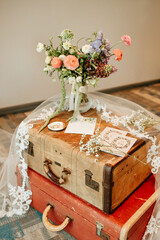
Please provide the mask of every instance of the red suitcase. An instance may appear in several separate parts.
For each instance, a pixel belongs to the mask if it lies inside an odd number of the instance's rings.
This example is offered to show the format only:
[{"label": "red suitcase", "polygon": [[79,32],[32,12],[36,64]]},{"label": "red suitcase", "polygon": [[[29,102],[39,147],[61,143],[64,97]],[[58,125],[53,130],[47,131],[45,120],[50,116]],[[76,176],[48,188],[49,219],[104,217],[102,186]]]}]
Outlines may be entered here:
[{"label": "red suitcase", "polygon": [[[42,213],[44,212],[48,203],[54,206],[49,212],[48,217],[50,219],[57,224],[61,224],[68,215],[72,219],[66,227],[65,230],[78,240],[98,240],[102,239],[107,240],[140,240],[144,233],[146,225],[151,215],[154,205],[156,193],[154,191],[154,175],[150,176],[122,205],[111,215],[109,215],[98,209],[92,205],[79,198],[70,192],[62,188],[30,169],[29,168],[28,172],[30,180],[31,188],[33,194],[33,198],[32,205],[35,209]],[[43,216],[43,219],[46,219],[46,216]]]}]

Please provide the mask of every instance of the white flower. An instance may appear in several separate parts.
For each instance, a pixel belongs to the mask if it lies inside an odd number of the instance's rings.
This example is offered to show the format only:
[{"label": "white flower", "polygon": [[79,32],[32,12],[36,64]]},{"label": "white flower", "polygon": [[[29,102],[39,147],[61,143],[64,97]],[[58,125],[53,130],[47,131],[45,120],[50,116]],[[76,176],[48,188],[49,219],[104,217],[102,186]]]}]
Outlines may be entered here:
[{"label": "white flower", "polygon": [[46,56],[45,63],[48,64],[50,63],[52,58],[50,57],[52,56]]},{"label": "white flower", "polygon": [[89,86],[90,83],[89,80],[86,80],[86,82]]},{"label": "white flower", "polygon": [[79,92],[86,94],[88,91],[88,86],[82,86],[79,88]]},{"label": "white flower", "polygon": [[73,49],[71,49],[69,50],[70,54],[74,54],[75,52],[75,50]]},{"label": "white flower", "polygon": [[96,79],[91,79],[90,82],[91,85],[94,86],[95,86],[95,85],[97,81]]},{"label": "white flower", "polygon": [[65,50],[69,50],[70,46],[71,48],[71,43],[69,42],[65,42],[63,43],[63,47]]},{"label": "white flower", "polygon": [[91,46],[86,44],[86,46],[85,44],[82,48],[82,52],[86,54],[89,53],[90,53],[90,51],[92,47]]},{"label": "white flower", "polygon": [[52,72],[53,71],[53,67],[49,65],[48,65],[42,70],[45,72]]},{"label": "white flower", "polygon": [[64,29],[60,35],[62,37],[64,41],[71,41],[74,37],[74,35],[72,31],[68,29],[65,29],[65,31]]},{"label": "white flower", "polygon": [[52,80],[52,82],[56,82],[56,78],[53,77]]},{"label": "white flower", "polygon": [[63,62],[66,56],[64,55],[60,55],[59,57]]},{"label": "white flower", "polygon": [[37,53],[38,52],[42,52],[44,48],[44,44],[43,44],[39,42],[36,48]]},{"label": "white flower", "polygon": [[82,82],[82,77],[80,76],[79,75],[76,79],[77,84],[78,83]]},{"label": "white flower", "polygon": [[75,82],[75,77],[70,77],[68,78],[69,84],[74,84]]}]

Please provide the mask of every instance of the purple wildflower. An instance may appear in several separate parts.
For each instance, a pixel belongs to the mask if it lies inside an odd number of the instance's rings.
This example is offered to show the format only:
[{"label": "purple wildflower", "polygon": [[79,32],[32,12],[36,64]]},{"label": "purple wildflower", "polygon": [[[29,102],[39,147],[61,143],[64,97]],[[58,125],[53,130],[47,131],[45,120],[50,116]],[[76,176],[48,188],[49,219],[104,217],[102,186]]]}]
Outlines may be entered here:
[{"label": "purple wildflower", "polygon": [[97,52],[100,53],[101,51],[100,46],[101,48],[101,41],[98,39],[97,39],[89,44],[92,46],[91,53],[93,52]]},{"label": "purple wildflower", "polygon": [[91,46],[96,49],[100,47],[101,45],[101,41],[98,39],[97,39],[89,44],[91,45]]},{"label": "purple wildflower", "polygon": [[109,50],[111,46],[110,47],[110,43],[107,39],[105,43],[105,47],[108,51]]},{"label": "purple wildflower", "polygon": [[105,46],[106,42],[106,41],[103,37],[101,40],[102,44],[104,44]]},{"label": "purple wildflower", "polygon": [[104,50],[104,53],[107,59],[110,59],[110,55],[107,50]]},{"label": "purple wildflower", "polygon": [[103,32],[100,30],[97,35],[97,39],[100,40],[103,38]]}]

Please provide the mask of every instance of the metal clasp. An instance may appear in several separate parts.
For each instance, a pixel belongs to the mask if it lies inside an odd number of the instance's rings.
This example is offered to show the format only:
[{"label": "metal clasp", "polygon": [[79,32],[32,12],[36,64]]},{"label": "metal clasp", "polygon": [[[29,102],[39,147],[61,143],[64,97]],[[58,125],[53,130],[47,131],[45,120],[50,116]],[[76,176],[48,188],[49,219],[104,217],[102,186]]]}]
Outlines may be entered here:
[{"label": "metal clasp", "polygon": [[99,183],[93,180],[92,177],[93,173],[91,171],[87,170],[85,170],[85,182],[86,186],[87,186],[98,192],[99,192]]},{"label": "metal clasp", "polygon": [[101,239],[106,240],[110,240],[110,236],[107,234],[102,230],[104,227],[104,225],[97,221],[96,222],[96,235],[100,237]]},{"label": "metal clasp", "polygon": [[27,149],[25,149],[25,153],[26,151],[29,155],[34,156],[34,144],[30,141],[29,140],[29,144]]},{"label": "metal clasp", "polygon": [[96,222],[96,232],[97,236],[101,236],[101,231],[104,227],[105,226],[97,221]]}]

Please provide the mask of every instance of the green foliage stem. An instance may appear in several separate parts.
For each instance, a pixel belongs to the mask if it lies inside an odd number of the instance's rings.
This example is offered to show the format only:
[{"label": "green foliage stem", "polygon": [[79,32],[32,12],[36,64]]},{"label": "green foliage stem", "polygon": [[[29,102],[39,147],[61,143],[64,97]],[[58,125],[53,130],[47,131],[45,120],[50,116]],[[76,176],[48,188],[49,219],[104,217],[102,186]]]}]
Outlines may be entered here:
[{"label": "green foliage stem", "polygon": [[59,106],[55,112],[49,117],[48,118],[45,123],[40,129],[38,133],[40,133],[49,123],[51,119],[52,119],[61,112],[62,108],[64,107],[66,95],[65,83],[63,78],[61,77],[60,76],[61,90],[62,95],[61,97],[61,101]]},{"label": "green foliage stem", "polygon": [[74,121],[78,115],[79,113],[79,108],[82,98],[82,94],[80,91],[79,94],[76,108],[74,111],[73,116],[68,120],[70,120]]}]

